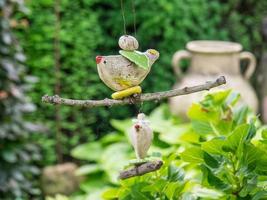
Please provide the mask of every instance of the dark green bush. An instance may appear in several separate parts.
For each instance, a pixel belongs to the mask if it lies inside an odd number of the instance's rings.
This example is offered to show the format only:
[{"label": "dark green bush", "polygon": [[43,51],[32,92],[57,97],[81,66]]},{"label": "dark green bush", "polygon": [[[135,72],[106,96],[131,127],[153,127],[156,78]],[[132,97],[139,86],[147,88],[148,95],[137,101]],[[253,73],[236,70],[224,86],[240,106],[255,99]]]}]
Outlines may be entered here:
[{"label": "dark green bush", "polygon": [[36,186],[36,176],[39,172],[39,170],[33,163],[41,159],[41,156],[37,147],[30,139],[33,134],[39,129],[37,125],[25,120],[28,114],[35,110],[35,105],[31,103],[29,99],[26,95],[26,92],[30,89],[32,85],[29,81],[34,79],[26,76],[26,67],[24,66],[25,56],[19,43],[12,32],[12,28],[10,25],[14,12],[18,11],[20,12],[25,9],[21,1],[15,1],[4,0],[0,2],[0,72],[0,143],[0,199],[6,200],[23,199],[36,199],[33,197],[40,194],[40,190]]},{"label": "dark green bush", "polygon": [[[150,92],[170,89],[175,81],[171,66],[171,57],[176,50],[184,48],[187,41],[200,39],[234,40],[242,43],[247,50],[260,52],[262,44],[262,39],[259,32],[261,19],[266,1],[239,0],[231,1],[216,0],[212,1],[206,0],[183,0],[179,1],[159,0],[135,0],[137,36],[142,51],[153,47],[161,52],[160,60],[153,67],[152,71],[142,85],[145,92]],[[76,1],[64,0],[61,3],[61,29],[60,33],[61,49],[61,96],[80,99],[101,99],[109,96],[112,92],[98,78],[94,59],[96,55],[118,54],[119,49],[117,44],[118,38],[124,33],[119,1],[101,0],[80,0]],[[42,138],[43,146],[55,145],[46,138],[53,138],[55,134],[54,107],[46,105],[40,103],[40,99],[43,94],[53,94],[55,85],[54,68],[54,48],[53,43],[55,32],[54,0],[39,0],[37,1],[28,1],[28,6],[32,12],[26,17],[30,25],[25,31],[18,31],[28,58],[28,64],[32,74],[40,77],[40,81],[35,87],[31,95],[34,101],[39,108],[34,118],[46,123],[50,129],[50,133]],[[64,136],[62,140],[65,154],[68,154],[68,150],[80,141],[93,139],[93,135],[97,138],[107,131],[110,127],[108,122],[111,117],[118,118],[123,118],[135,115],[140,106],[126,106],[122,108],[100,108],[87,110],[78,108],[61,107],[61,125]],[[134,34],[131,1],[125,1],[125,14],[128,34]],[[142,107],[143,112],[148,112],[158,104],[154,103],[145,103]],[[44,153],[51,156],[45,158],[50,162],[54,161],[54,154],[48,152]],[[51,151],[49,147],[43,150]],[[17,16],[21,19],[26,16]]]}]

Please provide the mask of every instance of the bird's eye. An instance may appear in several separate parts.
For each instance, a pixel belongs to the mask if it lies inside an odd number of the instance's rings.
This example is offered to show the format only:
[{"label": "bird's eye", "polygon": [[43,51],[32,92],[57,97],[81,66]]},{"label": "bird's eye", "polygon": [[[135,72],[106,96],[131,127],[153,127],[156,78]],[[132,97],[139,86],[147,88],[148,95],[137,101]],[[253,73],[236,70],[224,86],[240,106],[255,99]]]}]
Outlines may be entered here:
[{"label": "bird's eye", "polygon": [[106,64],[107,63],[105,59],[104,64]]}]

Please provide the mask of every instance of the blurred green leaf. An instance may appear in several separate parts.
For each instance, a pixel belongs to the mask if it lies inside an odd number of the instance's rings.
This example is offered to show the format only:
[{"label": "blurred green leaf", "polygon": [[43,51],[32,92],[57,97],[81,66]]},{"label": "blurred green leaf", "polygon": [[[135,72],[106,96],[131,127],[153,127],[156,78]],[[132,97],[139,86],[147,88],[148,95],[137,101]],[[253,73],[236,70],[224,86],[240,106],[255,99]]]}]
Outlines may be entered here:
[{"label": "blurred green leaf", "polygon": [[95,161],[99,160],[103,152],[103,149],[100,143],[96,142],[93,142],[89,143],[81,145],[78,146],[71,151],[71,155],[76,158],[79,159],[87,160],[91,161]]},{"label": "blurred green leaf", "polygon": [[249,132],[249,126],[248,124],[244,124],[236,127],[234,131],[228,136],[225,142],[225,143],[222,148],[224,149],[222,150],[235,152],[240,148],[242,148],[243,143],[246,142],[246,137],[248,136]]},{"label": "blurred green leaf", "polygon": [[171,182],[178,182],[183,180],[184,178],[184,171],[182,169],[175,166],[171,164],[168,167],[168,177],[167,179]]},{"label": "blurred green leaf", "polygon": [[209,167],[214,168],[218,168],[220,166],[218,161],[212,156],[209,154],[205,152],[204,151],[203,157],[204,161]]},{"label": "blurred green leaf", "polygon": [[217,138],[215,138],[211,140],[206,142],[202,143],[201,147],[202,149],[203,150],[211,154],[214,154],[223,155],[224,153],[222,149],[223,146],[225,142],[225,140]]},{"label": "blurred green leaf", "polygon": [[85,175],[97,172],[101,170],[101,167],[97,164],[87,164],[89,165],[84,165],[80,167],[76,170],[75,174],[79,176]]},{"label": "blurred green leaf", "polygon": [[131,149],[130,145],[129,144],[121,143],[116,143],[114,144],[109,146],[105,148],[105,149],[101,156],[100,154],[102,168],[105,170],[110,179],[112,183],[116,183],[118,182],[118,178],[119,172],[120,171],[128,164],[129,158],[129,153],[128,153]]},{"label": "blurred green leaf", "polygon": [[118,198],[119,189],[113,188],[109,188],[111,189],[107,189],[106,191],[102,193],[102,197],[105,199],[114,199]]},{"label": "blurred green leaf", "polygon": [[202,163],[204,161],[203,158],[203,150],[202,152],[201,148],[197,147],[192,147],[187,149],[181,153],[181,157],[184,161],[192,163]]}]

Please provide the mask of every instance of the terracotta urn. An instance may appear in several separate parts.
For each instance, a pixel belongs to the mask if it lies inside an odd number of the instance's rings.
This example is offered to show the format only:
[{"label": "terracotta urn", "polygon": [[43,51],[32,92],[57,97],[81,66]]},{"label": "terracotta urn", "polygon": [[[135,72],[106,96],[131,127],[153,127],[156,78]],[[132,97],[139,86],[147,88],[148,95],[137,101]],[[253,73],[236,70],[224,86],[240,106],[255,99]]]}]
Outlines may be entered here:
[{"label": "terracotta urn", "polygon": [[[173,56],[172,63],[175,74],[181,80],[174,85],[174,88],[182,88],[186,86],[193,86],[207,81],[216,79],[219,75],[224,75],[228,84],[212,90],[225,89],[230,89],[241,94],[241,103],[247,104],[253,111],[257,112],[258,106],[258,100],[255,92],[249,83],[249,80],[255,70],[256,64],[255,56],[249,52],[242,52],[242,46],[237,43],[222,41],[192,41],[186,44],[186,50],[181,50],[176,52]],[[184,117],[186,117],[186,112],[192,103],[201,100],[203,96],[203,92],[187,95],[186,97],[182,96],[171,98],[169,102],[171,110],[174,114]],[[180,69],[180,62],[184,59],[190,60],[190,65],[187,74],[183,75]],[[242,60],[246,60],[247,64],[245,72],[242,75],[240,65]]]}]

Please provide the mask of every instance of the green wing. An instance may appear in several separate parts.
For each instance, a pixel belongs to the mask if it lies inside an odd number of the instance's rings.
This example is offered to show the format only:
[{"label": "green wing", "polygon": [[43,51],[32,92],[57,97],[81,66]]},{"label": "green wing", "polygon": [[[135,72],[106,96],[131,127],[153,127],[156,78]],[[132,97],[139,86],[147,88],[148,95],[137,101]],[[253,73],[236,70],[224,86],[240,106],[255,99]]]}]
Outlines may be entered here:
[{"label": "green wing", "polygon": [[120,50],[119,53],[123,56],[128,59],[132,62],[136,64],[138,66],[142,68],[147,69],[149,68],[149,59],[144,53],[137,51],[130,51]]}]

